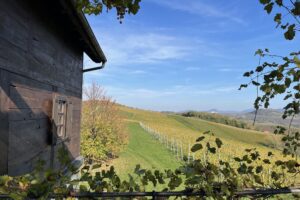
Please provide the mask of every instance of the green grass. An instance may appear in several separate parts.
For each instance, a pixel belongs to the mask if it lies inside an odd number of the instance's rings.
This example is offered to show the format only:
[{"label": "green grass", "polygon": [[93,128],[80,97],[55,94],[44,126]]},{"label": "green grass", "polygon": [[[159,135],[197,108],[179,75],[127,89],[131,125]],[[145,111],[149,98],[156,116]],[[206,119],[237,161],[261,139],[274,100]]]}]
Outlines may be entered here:
[{"label": "green grass", "polygon": [[129,122],[128,125],[129,137],[130,137],[128,146],[124,150],[120,155],[119,158],[115,159],[112,164],[115,166],[117,172],[121,177],[126,178],[128,173],[132,172],[137,164],[140,164],[142,168],[153,169],[176,169],[180,164],[172,154],[162,145],[157,141],[152,138],[149,133],[143,130],[138,123],[133,122]]}]

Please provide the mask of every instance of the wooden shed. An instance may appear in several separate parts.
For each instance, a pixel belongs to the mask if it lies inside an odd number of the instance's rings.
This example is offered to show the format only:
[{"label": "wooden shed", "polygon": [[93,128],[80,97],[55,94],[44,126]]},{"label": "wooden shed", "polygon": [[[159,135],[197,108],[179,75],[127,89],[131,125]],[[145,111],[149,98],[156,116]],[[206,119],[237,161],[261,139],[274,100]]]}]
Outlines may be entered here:
[{"label": "wooden shed", "polygon": [[0,174],[19,175],[32,171],[38,159],[46,161],[46,167],[53,167],[57,166],[55,159],[58,150],[62,145],[66,146],[73,159],[77,158],[80,154],[80,126],[83,74],[83,55],[84,51],[94,62],[104,64],[106,59],[83,13],[77,9],[73,0],[0,0]]}]

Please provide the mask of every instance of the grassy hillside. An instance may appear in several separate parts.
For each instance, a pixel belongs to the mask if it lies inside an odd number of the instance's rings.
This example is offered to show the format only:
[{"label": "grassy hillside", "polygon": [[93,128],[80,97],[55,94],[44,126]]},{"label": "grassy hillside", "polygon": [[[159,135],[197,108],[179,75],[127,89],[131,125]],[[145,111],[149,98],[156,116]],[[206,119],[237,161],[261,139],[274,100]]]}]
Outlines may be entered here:
[{"label": "grassy hillside", "polygon": [[150,169],[154,168],[159,169],[176,169],[180,164],[170,152],[159,143],[155,140],[146,132],[140,127],[138,123],[133,122],[129,122],[128,125],[130,136],[129,144],[120,155],[119,158],[114,160],[112,164],[115,166],[117,171],[120,176],[125,178],[129,172],[132,172],[136,165],[139,164],[144,168]]},{"label": "grassy hillside", "polygon": [[130,108],[124,106],[120,106],[123,115],[127,120],[141,122],[146,125],[169,138],[172,138],[183,143],[183,148],[187,151],[189,144],[193,144],[194,140],[203,134],[203,132],[209,130],[214,132],[216,136],[222,139],[224,144],[225,144],[221,155],[231,157],[243,154],[243,150],[246,148],[256,148],[266,155],[268,151],[272,151],[276,155],[275,157],[279,156],[279,151],[277,150],[281,145],[280,138],[272,134],[251,130],[237,128],[217,123],[207,121],[196,118],[188,118],[176,115]]}]

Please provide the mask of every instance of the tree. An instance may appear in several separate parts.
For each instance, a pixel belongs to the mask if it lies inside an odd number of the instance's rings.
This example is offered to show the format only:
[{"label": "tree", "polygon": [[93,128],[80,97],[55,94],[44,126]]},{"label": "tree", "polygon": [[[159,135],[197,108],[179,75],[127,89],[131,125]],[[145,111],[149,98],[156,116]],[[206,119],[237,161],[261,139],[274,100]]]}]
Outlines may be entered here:
[{"label": "tree", "polygon": [[84,98],[86,99],[83,103],[82,111],[81,146],[81,153],[90,161],[99,161],[104,160],[110,158],[116,157],[118,153],[127,142],[127,133],[124,124],[123,120],[120,115],[118,108],[115,102],[111,100],[111,98],[106,96],[103,88],[99,85],[93,82],[92,85],[88,87],[84,88]]},{"label": "tree", "polygon": [[[284,108],[283,119],[290,118],[290,123],[288,129],[278,126],[274,133],[284,135],[282,139],[285,147],[282,152],[286,155],[296,156],[299,154],[298,150],[300,147],[300,137],[298,131],[293,131],[291,127],[293,120],[300,112],[300,58],[299,60],[300,51],[296,52],[292,52],[288,55],[275,55],[270,53],[269,49],[258,49],[255,53],[255,55],[259,56],[259,63],[255,70],[250,70],[243,75],[250,78],[250,82],[240,86],[240,89],[253,85],[257,88],[257,97],[254,104],[256,111],[261,107],[268,108],[270,104],[270,100],[278,96],[284,95],[283,100],[287,102]],[[264,5],[264,10],[269,14],[271,14],[273,10],[277,10],[274,16],[274,21],[277,25],[276,27],[284,30],[284,36],[286,40],[292,41],[300,30],[300,0],[293,1],[293,0],[288,1],[278,0],[260,0],[260,4]],[[258,95],[260,90],[263,95]],[[262,62],[265,58],[266,61]]]},{"label": "tree", "polygon": [[79,9],[83,11],[85,13],[90,15],[93,14],[97,15],[103,12],[103,9],[106,9],[107,13],[110,10],[115,9],[117,13],[117,18],[120,22],[121,24],[126,14],[133,14],[133,15],[137,14],[140,8],[140,4],[141,0],[76,0],[78,8]]}]

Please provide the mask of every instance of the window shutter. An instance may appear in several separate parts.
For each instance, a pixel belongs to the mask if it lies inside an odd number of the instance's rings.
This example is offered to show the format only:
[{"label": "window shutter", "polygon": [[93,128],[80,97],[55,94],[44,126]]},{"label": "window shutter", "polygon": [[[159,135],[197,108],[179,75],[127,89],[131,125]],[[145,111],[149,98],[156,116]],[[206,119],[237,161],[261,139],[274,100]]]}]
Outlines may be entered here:
[{"label": "window shutter", "polygon": [[56,126],[58,123],[58,109],[59,103],[58,98],[56,95],[53,100],[52,117],[52,144],[56,144],[57,142],[57,134],[58,136],[57,130],[57,126]]},{"label": "window shutter", "polygon": [[52,119],[52,135],[53,133],[52,140],[52,144],[56,144],[62,140],[64,140],[66,136],[66,130],[67,110],[67,100],[65,97],[61,96],[55,96],[53,100]]},{"label": "window shutter", "polygon": [[73,106],[72,101],[68,101],[67,105],[66,120],[66,137],[67,137],[71,136],[72,132],[73,122]]}]

